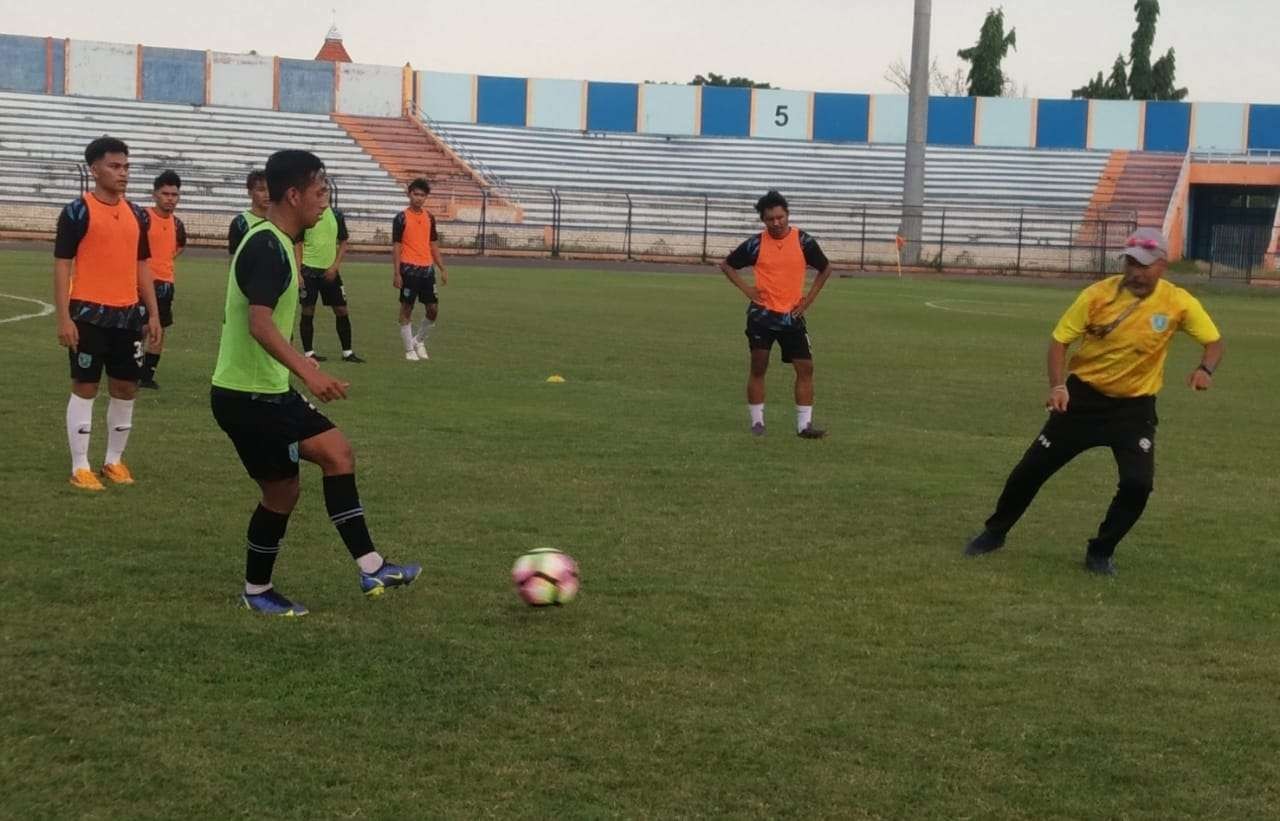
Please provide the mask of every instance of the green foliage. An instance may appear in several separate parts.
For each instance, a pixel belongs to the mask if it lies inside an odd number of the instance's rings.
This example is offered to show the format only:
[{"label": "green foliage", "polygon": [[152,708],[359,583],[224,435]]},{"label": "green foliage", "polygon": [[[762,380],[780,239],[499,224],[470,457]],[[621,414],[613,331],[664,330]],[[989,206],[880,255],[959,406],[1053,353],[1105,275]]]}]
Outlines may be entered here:
[{"label": "green foliage", "polygon": [[1181,101],[1188,95],[1188,88],[1175,88],[1176,59],[1174,49],[1170,48],[1166,54],[1157,60],[1153,67],[1153,95],[1150,99]]},{"label": "green foliage", "polygon": [[698,74],[687,84],[698,86],[741,87],[767,89],[772,87],[769,83],[753,81],[749,78],[736,76],[729,78],[711,71],[706,75]]},{"label": "green foliage", "polygon": [[968,96],[1002,96],[1006,89],[1006,78],[1001,69],[1001,63],[1011,47],[1016,50],[1016,30],[1011,28],[1006,35],[1004,28],[1003,8],[989,11],[981,28],[977,45],[957,52],[959,57],[970,64],[968,75]]},{"label": "green foliage", "polygon": [[1132,98],[1142,100],[1153,99],[1154,90],[1151,59],[1152,48],[1154,43],[1157,20],[1160,12],[1158,0],[1137,0],[1134,7],[1137,19],[1137,25],[1132,37],[1129,64],[1129,78],[1128,87]]},{"label": "green foliage", "polygon": [[1132,36],[1130,56],[1127,62],[1123,55],[1118,56],[1110,75],[1104,82],[1102,72],[1084,86],[1072,91],[1073,98],[1099,99],[1182,100],[1188,95],[1188,89],[1175,87],[1175,54],[1172,48],[1153,64],[1151,58],[1160,8],[1158,0],[1137,0],[1134,7],[1138,24]]},{"label": "green foliage", "polygon": [[[385,257],[344,266],[361,365],[324,365],[352,383],[350,400],[321,407],[354,442],[362,498],[376,542],[390,556],[427,565],[415,587],[367,602],[323,507],[318,470],[308,465],[276,573],[280,589],[313,609],[302,621],[272,621],[233,609],[243,570],[245,526],[258,494],[209,412],[208,388],[227,277],[225,255],[192,250],[179,261],[176,314],[158,376],[164,390],[138,398],[128,457],[139,484],[88,496],[66,487],[67,360],[48,317],[0,325],[0,420],[5,420],[5,548],[0,564],[0,729],[4,819],[917,818],[1279,818],[1280,704],[1275,690],[1280,644],[1280,473],[1275,472],[1276,300],[1243,292],[1199,293],[1231,347],[1212,392],[1195,395],[1181,384],[1198,351],[1184,336],[1175,341],[1160,410],[1158,485],[1142,521],[1120,548],[1118,580],[1090,579],[1078,565],[1115,488],[1111,453],[1086,453],[1051,479],[1002,552],[974,561],[959,555],[1044,418],[1044,346],[1077,287],[946,278],[832,280],[808,315],[817,362],[817,421],[833,433],[820,443],[792,435],[792,374],[775,357],[769,374],[768,437],[747,435],[742,298],[720,276],[454,263],[427,364],[403,361]],[[535,546],[559,546],[581,562],[583,595],[566,608],[537,612],[518,603],[507,574],[516,556]],[[49,253],[0,251],[3,293],[50,299]],[[101,460],[106,398],[97,401],[91,458]],[[334,354],[332,315],[320,308],[318,347]],[[0,297],[0,319],[32,310]]]}]

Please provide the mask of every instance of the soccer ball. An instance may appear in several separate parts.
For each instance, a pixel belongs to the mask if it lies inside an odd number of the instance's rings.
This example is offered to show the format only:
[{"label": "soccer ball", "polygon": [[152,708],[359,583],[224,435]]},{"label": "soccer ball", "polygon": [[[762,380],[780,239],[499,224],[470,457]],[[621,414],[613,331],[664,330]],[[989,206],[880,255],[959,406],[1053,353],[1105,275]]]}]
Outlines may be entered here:
[{"label": "soccer ball", "polygon": [[524,602],[535,607],[566,604],[575,598],[580,584],[577,564],[571,556],[552,548],[539,548],[520,556],[513,566],[512,577],[517,593]]}]

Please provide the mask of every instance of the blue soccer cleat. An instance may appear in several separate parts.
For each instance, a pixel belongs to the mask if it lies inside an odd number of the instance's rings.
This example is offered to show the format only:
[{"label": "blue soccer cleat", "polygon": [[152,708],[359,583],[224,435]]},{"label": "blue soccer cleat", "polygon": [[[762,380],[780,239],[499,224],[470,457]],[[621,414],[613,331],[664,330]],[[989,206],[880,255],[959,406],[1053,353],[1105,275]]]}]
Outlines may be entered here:
[{"label": "blue soccer cleat", "polygon": [[240,608],[269,615],[288,617],[299,617],[305,615],[310,611],[304,606],[290,600],[272,588],[260,594],[241,593]]},{"label": "blue soccer cleat", "polygon": [[389,588],[409,585],[420,575],[422,568],[420,564],[398,565],[385,561],[382,567],[377,571],[371,574],[361,573],[360,578],[361,589],[366,596],[373,598],[379,597]]}]

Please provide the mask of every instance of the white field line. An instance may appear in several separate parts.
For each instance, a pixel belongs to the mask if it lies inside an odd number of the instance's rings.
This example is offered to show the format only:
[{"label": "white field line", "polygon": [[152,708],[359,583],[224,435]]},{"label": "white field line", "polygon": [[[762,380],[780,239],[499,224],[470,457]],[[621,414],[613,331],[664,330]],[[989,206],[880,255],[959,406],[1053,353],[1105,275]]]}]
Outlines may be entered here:
[{"label": "white field line", "polygon": [[41,300],[27,297],[4,293],[0,293],[0,298],[16,300],[33,304],[40,306],[40,310],[35,313],[28,313],[10,317],[0,318],[0,324],[10,323],[35,318],[46,316],[54,312],[54,306]]}]

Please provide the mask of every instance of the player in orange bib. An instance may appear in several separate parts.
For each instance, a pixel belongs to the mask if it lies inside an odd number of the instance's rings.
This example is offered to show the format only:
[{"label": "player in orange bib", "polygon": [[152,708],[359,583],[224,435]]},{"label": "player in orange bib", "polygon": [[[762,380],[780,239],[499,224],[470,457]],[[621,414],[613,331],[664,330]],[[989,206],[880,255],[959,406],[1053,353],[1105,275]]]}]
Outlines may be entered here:
[{"label": "player in orange bib", "polygon": [[[395,216],[392,228],[393,250],[393,284],[399,292],[399,324],[406,361],[425,361],[430,359],[426,344],[430,332],[438,316],[438,296],[436,290],[436,276],[438,271],[441,285],[447,285],[448,276],[438,244],[438,235],[434,218],[424,206],[431,189],[426,178],[416,178],[408,186],[409,207]],[[416,334],[411,325],[414,303],[420,300],[424,304],[425,316]]]},{"label": "player in orange bib", "polygon": [[72,460],[71,484],[78,489],[102,491],[104,486],[90,468],[88,459],[93,407],[104,368],[107,374],[110,399],[107,415],[108,443],[102,476],[117,484],[132,484],[134,479],[122,459],[132,426],[133,407],[143,362],[144,328],[147,343],[157,344],[161,335],[153,278],[147,262],[150,255],[146,213],[124,199],[129,173],[129,149],[123,141],[101,136],[85,148],[85,161],[94,179],[94,189],[67,205],[59,216],[55,242],[54,289],[59,343],[68,349],[72,384],[65,420]]},{"label": "player in orange bib", "polygon": [[[1203,347],[1201,360],[1185,381],[1195,391],[1209,390],[1224,350],[1221,334],[1199,301],[1188,292],[1162,278],[1167,266],[1168,242],[1159,229],[1143,227],[1130,236],[1125,246],[1125,274],[1108,278],[1083,290],[1055,327],[1048,347],[1049,419],[1008,478],[993,514],[965,549],[966,555],[976,556],[998,551],[1045,481],[1085,450],[1104,446],[1111,450],[1120,473],[1116,493],[1096,536],[1088,541],[1084,564],[1087,571],[1108,577],[1115,574],[1113,556],[1118,544],[1141,517],[1153,488],[1157,423],[1156,396],[1162,386],[1167,353],[1176,331],[1183,331]],[[1078,342],[1078,347],[1068,363],[1068,347]]]},{"label": "player in orange bib", "polygon": [[[789,204],[778,191],[770,191],[757,202],[756,209],[767,230],[744,242],[718,265],[723,273],[749,300],[746,329],[751,358],[747,392],[752,434],[764,436],[765,379],[773,343],[779,343],[783,362],[794,365],[796,377],[794,389],[797,433],[802,438],[821,439],[826,433],[812,424],[814,393],[814,370],[805,316],[832,273],[831,265],[814,238],[789,224]],[[818,273],[806,296],[804,291],[807,267],[813,267]],[[746,267],[754,268],[754,286],[748,285],[737,272]]]},{"label": "player in orange bib", "polygon": [[175,259],[185,251],[187,239],[184,223],[174,213],[180,199],[181,179],[174,170],[166,170],[154,179],[153,186],[154,205],[146,209],[149,223],[148,238],[151,254],[150,264],[154,280],[159,319],[162,329],[160,340],[147,348],[139,387],[159,390],[155,375],[163,350],[166,329],[173,324],[173,314]]}]

